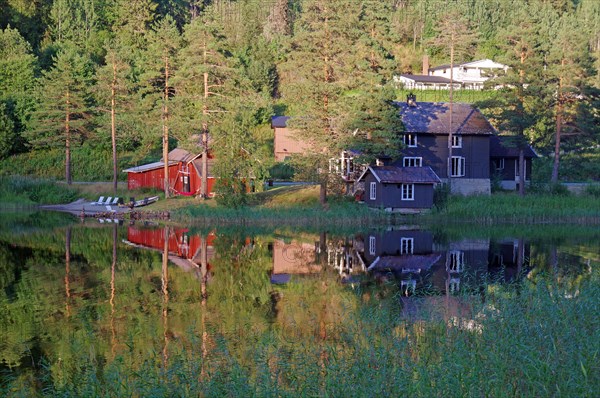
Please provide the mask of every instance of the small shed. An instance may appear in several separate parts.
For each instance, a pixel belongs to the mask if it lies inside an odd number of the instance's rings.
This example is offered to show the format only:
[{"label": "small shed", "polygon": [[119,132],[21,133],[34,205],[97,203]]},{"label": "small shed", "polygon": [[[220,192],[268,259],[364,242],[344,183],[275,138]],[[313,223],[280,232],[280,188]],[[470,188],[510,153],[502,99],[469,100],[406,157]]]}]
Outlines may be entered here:
[{"label": "small shed", "polygon": [[365,189],[364,202],[370,207],[383,208],[389,211],[414,212],[430,209],[433,205],[434,187],[442,181],[430,167],[369,166],[359,178],[358,182],[364,182]]},{"label": "small shed", "polygon": [[[193,154],[183,149],[177,148],[168,153],[169,187],[178,194],[189,195],[193,195],[199,193],[201,187],[202,173],[202,154]],[[159,161],[122,170],[128,174],[128,189],[149,188],[153,188],[164,190],[164,158]],[[208,160],[207,193],[211,196],[215,180],[212,170],[214,161],[213,157],[209,152],[207,160]]]},{"label": "small shed", "polygon": [[[518,141],[516,137],[512,136],[506,136],[492,135],[490,138],[490,175],[498,177],[501,189],[514,190],[518,189],[519,177],[519,169],[518,164],[519,154]],[[525,164],[525,179],[526,184],[530,182],[530,178],[532,174],[532,160],[538,157],[536,153],[530,145],[526,145],[523,149]]]}]

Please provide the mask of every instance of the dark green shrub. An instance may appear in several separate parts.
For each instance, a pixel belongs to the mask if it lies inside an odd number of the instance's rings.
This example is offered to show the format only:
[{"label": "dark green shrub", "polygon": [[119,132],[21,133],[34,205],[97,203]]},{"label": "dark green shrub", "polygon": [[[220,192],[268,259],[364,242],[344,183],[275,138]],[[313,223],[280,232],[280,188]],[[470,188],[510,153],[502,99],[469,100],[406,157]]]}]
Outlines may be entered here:
[{"label": "dark green shrub", "polygon": [[596,198],[600,198],[600,184],[591,184],[593,185],[588,185],[585,190],[585,194]]},{"label": "dark green shrub", "polygon": [[450,194],[450,188],[448,184],[438,184],[434,190],[434,196],[433,200],[435,208],[440,211],[446,209],[449,200]]},{"label": "dark green shrub", "polygon": [[219,178],[215,185],[215,197],[218,204],[230,208],[237,208],[245,206],[247,202],[246,184],[240,179],[234,178]]}]

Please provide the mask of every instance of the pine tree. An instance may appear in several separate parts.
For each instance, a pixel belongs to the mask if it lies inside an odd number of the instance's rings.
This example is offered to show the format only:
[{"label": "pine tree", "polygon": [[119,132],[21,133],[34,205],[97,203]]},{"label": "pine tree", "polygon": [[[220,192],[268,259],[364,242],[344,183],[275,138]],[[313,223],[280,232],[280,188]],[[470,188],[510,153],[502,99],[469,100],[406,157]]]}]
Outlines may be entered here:
[{"label": "pine tree", "polygon": [[27,125],[35,104],[35,94],[34,90],[36,81],[35,76],[37,72],[37,59],[32,53],[31,47],[17,31],[8,26],[5,30],[0,30],[0,104],[3,108],[3,117],[9,118],[4,124],[4,134],[0,140],[2,148],[0,158],[22,150],[25,145],[21,136]]},{"label": "pine tree", "polygon": [[181,36],[173,19],[168,15],[155,24],[150,35],[150,44],[145,54],[145,61],[144,66],[146,70],[142,78],[145,83],[143,91],[145,107],[152,115],[157,115],[148,119],[148,123],[155,124],[160,117],[161,123],[162,150],[164,165],[164,180],[163,185],[166,198],[170,196],[170,188],[168,166],[169,141],[171,122],[171,100],[175,93],[173,85],[173,80],[177,70],[177,54],[181,46]]},{"label": "pine tree", "polygon": [[545,74],[548,83],[552,84],[555,93],[550,97],[553,104],[555,121],[554,140],[554,159],[551,180],[554,184],[558,182],[561,148],[561,141],[566,136],[579,134],[581,121],[577,120],[585,113],[592,111],[589,106],[589,99],[584,95],[589,83],[593,68],[593,61],[590,55],[584,35],[578,28],[578,21],[573,14],[564,14],[559,21],[556,37],[548,54],[548,67]]},{"label": "pine tree", "polygon": [[117,127],[126,110],[131,110],[131,99],[130,84],[128,77],[131,70],[130,61],[127,56],[124,49],[114,42],[109,42],[106,47],[106,64],[98,69],[96,76],[97,83],[95,88],[96,96],[99,105],[105,107],[106,112],[110,114],[110,120],[111,142],[113,166],[113,190],[115,194],[117,190],[118,174],[117,147]]},{"label": "pine tree", "polygon": [[34,115],[34,130],[28,132],[30,143],[35,147],[40,148],[64,145],[65,149],[65,177],[67,184],[72,184],[71,165],[71,146],[77,142],[81,142],[85,137],[88,130],[91,100],[90,95],[90,88],[93,72],[89,59],[83,56],[72,46],[67,46],[54,57],[54,65],[52,69],[44,73],[40,83],[39,106]]},{"label": "pine tree", "polygon": [[292,40],[292,50],[287,61],[282,67],[282,73],[284,80],[283,95],[293,113],[298,116],[290,121],[292,126],[299,134],[299,139],[310,143],[314,147],[314,152],[303,157],[301,166],[306,177],[318,181],[320,185],[320,203],[325,206],[327,199],[327,187],[329,176],[324,172],[331,157],[338,155],[338,145],[346,133],[341,129],[343,92],[354,87],[353,73],[356,63],[356,55],[354,45],[360,36],[359,26],[360,4],[353,1],[345,0],[326,1],[322,0],[311,0],[304,3],[303,11],[295,27],[295,34]]}]

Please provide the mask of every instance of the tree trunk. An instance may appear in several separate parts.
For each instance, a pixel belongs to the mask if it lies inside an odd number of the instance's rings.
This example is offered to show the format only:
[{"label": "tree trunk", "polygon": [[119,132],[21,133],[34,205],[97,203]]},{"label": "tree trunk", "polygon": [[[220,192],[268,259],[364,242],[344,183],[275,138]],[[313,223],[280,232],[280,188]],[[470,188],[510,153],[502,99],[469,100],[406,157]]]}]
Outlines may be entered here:
[{"label": "tree trunk", "polygon": [[116,63],[113,58],[113,78],[111,88],[111,134],[113,169],[113,192],[116,196],[118,184],[118,169],[117,160],[116,137],[116,94],[117,74]]},{"label": "tree trunk", "polygon": [[519,191],[518,191],[520,196],[525,196],[525,165],[524,150],[521,145],[521,147],[519,150],[518,169],[519,167]]},{"label": "tree trunk", "polygon": [[454,34],[452,37],[450,52],[450,78],[449,99],[450,115],[449,124],[448,147],[448,154],[447,177],[448,185],[451,193],[452,191],[452,165],[453,149],[452,147],[453,133],[453,82],[454,84],[453,77],[454,55]]},{"label": "tree trunk", "polygon": [[209,94],[208,81],[208,73],[204,73],[204,102],[203,110],[204,120],[202,128],[202,165],[201,188],[201,197],[205,200],[208,196],[208,181],[207,177],[208,169],[208,124],[206,120],[208,113],[208,106],[206,102],[208,99]]},{"label": "tree trunk", "polygon": [[327,205],[327,182],[326,180],[322,180],[320,184],[320,191],[319,196],[320,204],[324,207],[328,206]]},{"label": "tree trunk", "polygon": [[563,108],[562,104],[559,98],[559,102],[557,105],[556,123],[555,138],[554,158],[553,165],[551,180],[552,183],[558,183],[558,177],[560,157],[560,147],[562,124],[562,116]]},{"label": "tree trunk", "polygon": [[67,96],[66,106],[65,123],[65,175],[67,185],[72,185],[71,170],[71,153],[70,148],[71,144],[70,127],[70,103],[69,90],[66,94]]},{"label": "tree trunk", "polygon": [[169,148],[168,112],[169,79],[169,65],[168,58],[169,57],[165,56],[165,85],[163,97],[163,146],[164,174],[164,190],[165,198],[169,198],[169,191],[170,187],[169,180],[169,162],[168,158]]}]

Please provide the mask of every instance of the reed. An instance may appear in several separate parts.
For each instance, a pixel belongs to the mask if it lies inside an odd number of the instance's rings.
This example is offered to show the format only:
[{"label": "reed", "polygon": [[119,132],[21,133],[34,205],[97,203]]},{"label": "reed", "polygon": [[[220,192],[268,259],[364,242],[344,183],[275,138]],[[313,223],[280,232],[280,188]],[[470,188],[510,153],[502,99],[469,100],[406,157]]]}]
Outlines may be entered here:
[{"label": "reed", "polygon": [[[182,345],[165,360],[159,351],[147,353],[147,357],[132,359],[129,352],[109,361],[94,357],[94,352],[82,350],[71,366],[71,373],[60,373],[57,364],[46,363],[41,367],[37,378],[21,379],[5,375],[0,392],[5,396],[204,396],[208,397],[237,396],[251,397],[340,396],[354,397],[407,395],[421,397],[476,396],[513,397],[563,396],[594,397],[600,387],[599,338],[600,273],[596,270],[573,291],[550,276],[509,286],[488,285],[481,296],[453,296],[440,302],[456,301],[472,310],[461,317],[452,316],[450,311],[426,311],[427,296],[415,300],[423,309],[417,317],[402,316],[400,299],[395,295],[372,300],[356,310],[347,310],[339,324],[326,324],[327,334],[317,333],[303,324],[293,330],[275,327],[259,331],[248,330],[232,333],[215,326],[210,329],[211,345],[209,355],[203,355],[201,333],[191,332]],[[359,289],[356,294],[363,297],[369,293]],[[241,346],[246,355],[236,354]]]}]

